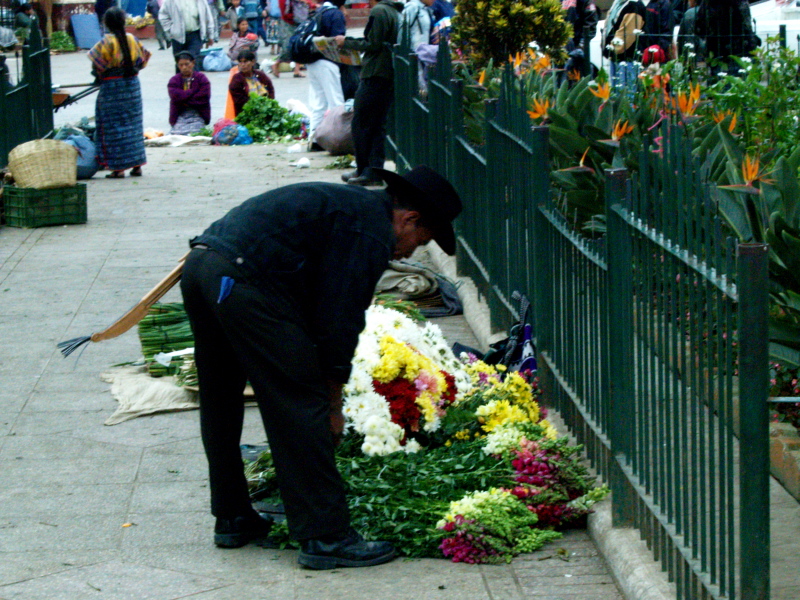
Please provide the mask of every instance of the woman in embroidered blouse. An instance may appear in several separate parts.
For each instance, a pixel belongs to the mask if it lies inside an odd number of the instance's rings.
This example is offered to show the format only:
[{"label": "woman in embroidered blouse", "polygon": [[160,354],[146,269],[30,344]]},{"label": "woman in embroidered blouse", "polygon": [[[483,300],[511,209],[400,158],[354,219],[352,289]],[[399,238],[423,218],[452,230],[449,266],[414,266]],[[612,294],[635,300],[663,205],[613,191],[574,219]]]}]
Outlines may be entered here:
[{"label": "woman in embroidered blouse", "polygon": [[176,55],[176,61],[179,72],[168,81],[168,93],[170,97],[170,109],[169,122],[172,127],[171,134],[188,135],[199,131],[210,122],[211,109],[210,105],[211,87],[208,78],[201,72],[195,72],[195,61],[193,55],[187,51],[182,51]]},{"label": "woman in embroidered blouse", "polygon": [[107,178],[123,178],[127,169],[131,169],[131,176],[141,176],[146,159],[143,134],[142,101],[138,72],[147,65],[150,54],[134,36],[125,32],[125,12],[115,6],[104,13],[104,25],[109,32],[89,51],[88,56],[92,63],[92,72],[100,83],[100,88],[96,103],[96,126],[95,139],[100,167],[111,171]]},{"label": "woman in embroidered blouse", "polygon": [[263,71],[256,69],[256,58],[254,52],[247,50],[242,50],[238,56],[238,65],[239,71],[232,78],[228,87],[233,100],[235,113],[237,116],[248,100],[251,93],[255,93],[261,96],[275,97],[274,88],[270,79]]}]

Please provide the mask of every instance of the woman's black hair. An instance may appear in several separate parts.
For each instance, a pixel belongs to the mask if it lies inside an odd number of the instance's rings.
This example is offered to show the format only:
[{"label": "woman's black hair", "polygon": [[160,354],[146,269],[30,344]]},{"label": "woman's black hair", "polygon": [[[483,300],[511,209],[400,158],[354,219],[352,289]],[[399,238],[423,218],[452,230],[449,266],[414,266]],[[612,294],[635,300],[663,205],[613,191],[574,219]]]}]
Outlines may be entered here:
[{"label": "woman's black hair", "polygon": [[125,76],[130,77],[136,75],[131,55],[131,53],[125,28],[126,13],[120,8],[116,7],[112,7],[105,12],[103,20],[105,26],[116,38],[120,46],[123,56],[123,67]]},{"label": "woman's black hair", "polygon": [[196,60],[194,56],[191,52],[184,50],[175,55],[174,59],[176,63],[181,59],[185,59],[189,60],[193,62]]},{"label": "woman's black hair", "polygon": [[237,26],[243,22],[248,22],[248,26],[249,25],[249,21],[248,19],[244,17],[240,17],[237,21]]},{"label": "woman's black hair", "polygon": [[255,53],[250,50],[245,50],[240,51],[237,57],[237,61],[246,60],[251,60],[255,61],[256,57]]}]

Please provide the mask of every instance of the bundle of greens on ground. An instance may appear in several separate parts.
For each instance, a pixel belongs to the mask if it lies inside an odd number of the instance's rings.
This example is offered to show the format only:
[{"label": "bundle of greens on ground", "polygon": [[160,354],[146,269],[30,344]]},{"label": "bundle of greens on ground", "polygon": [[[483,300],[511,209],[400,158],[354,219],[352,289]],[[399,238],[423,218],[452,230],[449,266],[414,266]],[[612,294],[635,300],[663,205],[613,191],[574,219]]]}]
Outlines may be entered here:
[{"label": "bundle of greens on ground", "polygon": [[[607,494],[606,488],[593,488],[594,481],[578,458],[579,447],[570,446],[546,420],[546,410],[538,406],[536,381],[530,373],[505,373],[470,356],[455,358],[435,324],[418,325],[406,316],[384,306],[372,306],[367,313],[367,325],[360,338],[351,379],[345,387],[346,436],[337,453],[337,463],[347,487],[353,525],[370,539],[391,540],[402,554],[412,557],[449,556],[454,562],[487,563],[508,561],[519,553],[532,551],[560,535],[557,530],[580,523],[593,504]],[[280,501],[271,458],[267,452],[247,468],[252,497]],[[288,533],[284,525],[277,530],[280,542],[287,543]]]},{"label": "bundle of greens on ground", "polygon": [[156,303],[151,307],[147,316],[142,319],[138,325],[138,332],[144,358],[150,375],[156,377],[176,374],[180,368],[181,360],[173,360],[167,367],[153,358],[160,353],[167,353],[194,347],[194,341],[190,325],[182,303]]},{"label": "bundle of greens on ground", "polygon": [[281,106],[277,100],[253,93],[243,107],[241,111],[236,117],[236,122],[246,127],[254,142],[261,143],[282,140],[287,137],[299,136],[301,132],[301,117],[296,114],[292,114],[285,108]]}]

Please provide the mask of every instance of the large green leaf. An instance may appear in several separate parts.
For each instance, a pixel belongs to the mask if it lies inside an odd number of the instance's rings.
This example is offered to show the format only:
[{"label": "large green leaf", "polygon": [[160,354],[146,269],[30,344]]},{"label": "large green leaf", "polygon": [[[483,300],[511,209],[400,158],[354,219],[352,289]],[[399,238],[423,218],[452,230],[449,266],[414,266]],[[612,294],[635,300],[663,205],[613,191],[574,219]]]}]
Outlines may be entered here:
[{"label": "large green leaf", "polygon": [[794,367],[800,367],[800,351],[796,349],[786,346],[780,343],[771,341],[769,347],[769,353],[770,359],[780,363],[785,366]]}]

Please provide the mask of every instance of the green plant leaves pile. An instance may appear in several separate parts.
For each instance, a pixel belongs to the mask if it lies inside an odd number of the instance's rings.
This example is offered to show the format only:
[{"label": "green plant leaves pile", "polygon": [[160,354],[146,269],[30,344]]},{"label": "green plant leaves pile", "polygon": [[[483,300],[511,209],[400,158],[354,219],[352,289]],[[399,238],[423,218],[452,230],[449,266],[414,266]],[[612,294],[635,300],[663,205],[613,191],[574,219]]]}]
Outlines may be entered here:
[{"label": "green plant leaves pile", "polygon": [[288,110],[280,105],[278,101],[269,97],[251,94],[249,99],[235,119],[237,123],[244,125],[248,130],[254,142],[261,143],[275,141],[288,135],[297,137],[301,132],[301,116],[294,114],[290,114]]}]

